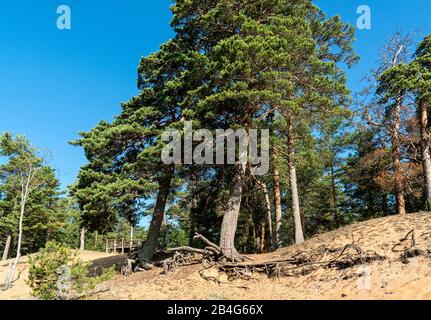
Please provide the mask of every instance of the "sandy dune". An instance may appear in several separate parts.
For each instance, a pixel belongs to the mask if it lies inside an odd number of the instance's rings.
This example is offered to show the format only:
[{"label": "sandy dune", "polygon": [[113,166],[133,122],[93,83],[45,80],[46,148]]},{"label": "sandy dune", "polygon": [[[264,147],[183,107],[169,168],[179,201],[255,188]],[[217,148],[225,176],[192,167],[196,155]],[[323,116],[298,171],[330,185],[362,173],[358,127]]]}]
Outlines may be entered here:
[{"label": "sandy dune", "polygon": [[[200,266],[182,267],[167,276],[161,275],[161,269],[155,269],[148,272],[137,273],[129,277],[118,276],[106,284],[111,290],[91,297],[95,299],[431,299],[431,258],[428,252],[431,248],[431,213],[419,213],[402,216],[386,217],[355,224],[312,238],[302,245],[284,248],[273,253],[252,256],[255,260],[277,258],[294,254],[306,250],[312,250],[322,246],[330,248],[338,248],[353,242],[364,250],[373,250],[387,258],[386,260],[339,270],[331,269],[319,269],[308,275],[270,279],[263,275],[254,274],[251,281],[238,280],[229,282],[214,270],[212,274],[224,282],[220,285],[202,279],[198,273]],[[403,248],[399,247],[392,251],[393,247],[414,228],[416,248],[424,251],[423,255],[409,259],[407,265],[399,260]]]}]

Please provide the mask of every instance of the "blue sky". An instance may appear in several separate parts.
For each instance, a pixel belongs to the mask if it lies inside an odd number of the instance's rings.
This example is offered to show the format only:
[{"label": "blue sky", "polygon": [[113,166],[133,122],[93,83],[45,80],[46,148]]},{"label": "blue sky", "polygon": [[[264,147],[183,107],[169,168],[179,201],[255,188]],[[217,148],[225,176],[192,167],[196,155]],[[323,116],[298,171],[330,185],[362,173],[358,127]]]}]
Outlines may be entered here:
[{"label": "blue sky", "polygon": [[[169,25],[171,17],[169,10],[170,0],[129,0],[125,1],[103,0],[23,0],[19,1],[1,0],[0,5],[0,132],[24,133],[36,146],[50,150],[52,154],[51,164],[57,171],[64,188],[73,182],[79,169],[86,161],[81,149],[69,145],[68,141],[76,139],[79,131],[87,131],[101,120],[111,120],[120,110],[120,104],[136,94],[136,70],[140,57],[157,50],[160,45],[173,35]],[[372,13],[372,30],[358,30],[355,47],[362,61],[348,72],[350,88],[354,91],[360,87],[359,81],[373,65],[377,56],[377,48],[384,43],[387,36],[401,26],[405,32],[420,28],[424,34],[430,33],[429,16],[431,9],[431,0],[317,0],[317,4],[329,15],[340,14],[344,21],[356,24],[358,5],[369,5]],[[61,3],[70,6],[72,13],[72,30],[58,30],[56,26],[57,15],[56,10]]]}]

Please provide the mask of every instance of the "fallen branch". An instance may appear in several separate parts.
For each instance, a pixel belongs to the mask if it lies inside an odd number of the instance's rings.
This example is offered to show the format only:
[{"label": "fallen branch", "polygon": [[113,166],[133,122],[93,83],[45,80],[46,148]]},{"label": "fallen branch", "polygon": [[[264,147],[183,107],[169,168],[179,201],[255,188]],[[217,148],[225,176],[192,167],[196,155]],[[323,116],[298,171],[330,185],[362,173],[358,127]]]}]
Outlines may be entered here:
[{"label": "fallen branch", "polygon": [[187,246],[182,246],[184,247],[170,248],[165,250],[168,252],[180,252],[178,251],[192,252],[197,253],[204,254],[207,252],[203,249],[199,249]]},{"label": "fallen branch", "polygon": [[[393,251],[391,252],[398,252],[407,250],[413,248],[416,244],[415,240],[414,229],[412,229],[412,230],[408,232],[404,238],[400,239],[400,241],[396,244],[395,244],[391,250]],[[400,250],[394,250],[408,239],[410,235],[411,237],[411,241],[410,246],[408,249]]]}]

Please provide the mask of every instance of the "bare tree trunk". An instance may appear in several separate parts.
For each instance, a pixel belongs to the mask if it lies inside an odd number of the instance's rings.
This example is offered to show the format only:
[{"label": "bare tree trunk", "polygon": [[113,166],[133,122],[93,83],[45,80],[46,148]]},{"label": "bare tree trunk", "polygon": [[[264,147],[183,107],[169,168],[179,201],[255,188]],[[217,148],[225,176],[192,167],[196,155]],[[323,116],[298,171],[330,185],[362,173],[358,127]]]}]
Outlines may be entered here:
[{"label": "bare tree trunk", "polygon": [[268,190],[266,184],[256,178],[256,181],[262,190],[264,194],[265,201],[265,205],[267,213],[268,233],[269,231],[268,238],[268,247],[273,247],[273,239],[272,218],[272,213],[270,200]]},{"label": "bare tree trunk", "polygon": [[[196,231],[195,226],[195,224],[192,220],[191,223],[189,234],[188,245],[192,247],[193,247],[194,237]],[[193,217],[192,218],[193,220]]]},{"label": "bare tree trunk", "polygon": [[303,228],[302,227],[301,216],[299,202],[299,197],[297,183],[296,168],[294,164],[295,153],[294,146],[293,131],[292,120],[292,116],[289,114],[287,117],[287,129],[288,139],[287,143],[288,151],[288,156],[287,156],[289,171],[292,202],[292,209],[294,221],[295,229],[295,243],[300,244],[304,242]]},{"label": "bare tree trunk", "polygon": [[281,195],[280,178],[278,169],[274,166],[273,170],[274,196],[275,218],[275,245],[276,249],[280,248],[282,244],[281,235],[282,216]]},{"label": "bare tree trunk", "polygon": [[260,253],[264,253],[265,251],[265,238],[266,240],[265,231],[265,222],[262,222],[261,229],[260,246]]},{"label": "bare tree trunk", "polygon": [[17,250],[16,256],[13,262],[10,266],[8,271],[6,275],[5,286],[4,284],[5,289],[9,289],[12,285],[19,259],[21,255],[21,251],[23,231],[23,221],[27,199],[31,182],[32,176],[31,171],[25,184],[22,181],[20,208],[19,231],[18,235]]},{"label": "bare tree trunk", "polygon": [[340,228],[342,224],[340,213],[338,209],[337,185],[336,183],[335,164],[335,155],[331,158],[330,169],[331,178],[332,198],[332,206],[335,219],[337,227]]},{"label": "bare tree trunk", "polygon": [[134,229],[132,225],[130,227],[130,244],[129,242],[130,249],[129,247],[130,252],[132,251],[133,247],[133,235]]},{"label": "bare tree trunk", "polygon": [[173,167],[169,166],[165,166],[164,173],[159,183],[159,190],[150,225],[146,241],[144,242],[142,246],[138,251],[138,256],[141,261],[151,261],[154,255],[157,245],[159,235],[161,228],[162,223],[164,219],[167,200],[170,191],[172,178],[173,174]]},{"label": "bare tree trunk", "polygon": [[80,235],[80,249],[81,251],[85,250],[85,235],[86,231],[85,228],[81,228]]},{"label": "bare tree trunk", "polygon": [[394,187],[396,199],[396,210],[398,214],[405,214],[405,202],[403,190],[403,182],[401,161],[400,150],[400,139],[399,135],[400,127],[400,116],[402,99],[398,99],[396,104],[393,110],[393,125],[391,135],[392,150],[391,151],[394,168]]},{"label": "bare tree trunk", "polygon": [[7,260],[9,253],[10,246],[12,237],[10,236],[12,235],[8,235],[6,241],[2,257],[2,261]]},{"label": "bare tree trunk", "polygon": [[253,247],[254,253],[258,252],[257,251],[258,245],[258,240],[257,235],[256,228],[253,224],[252,232],[253,242],[254,249]]},{"label": "bare tree trunk", "polygon": [[98,236],[98,232],[96,229],[95,234],[95,246],[97,249],[99,237]]},{"label": "bare tree trunk", "polygon": [[430,136],[428,128],[428,112],[429,104],[425,101],[421,100],[420,103],[420,112],[419,116],[420,118],[420,131],[421,141],[422,163],[424,176],[425,192],[427,200],[428,210],[431,210],[431,167],[430,144]]},{"label": "bare tree trunk", "polygon": [[331,180],[332,194],[332,205],[333,211],[338,228],[339,227],[341,226],[341,223],[338,210],[337,191],[336,181],[335,178],[334,159],[332,157],[330,167]]},{"label": "bare tree trunk", "polygon": [[233,179],[231,185],[229,197],[227,205],[227,209],[224,215],[221,228],[220,241],[220,246],[225,256],[234,261],[242,261],[244,260],[235,248],[234,240],[237,227],[237,223],[240,211],[244,177],[245,173],[245,166],[238,162],[235,166],[235,170]]},{"label": "bare tree trunk", "polygon": [[197,179],[196,174],[192,173],[190,180],[191,205],[190,212],[190,224],[189,239],[188,244],[189,242],[189,246],[193,247],[194,238],[196,230],[196,223],[197,217],[195,213],[195,211],[197,207]]}]

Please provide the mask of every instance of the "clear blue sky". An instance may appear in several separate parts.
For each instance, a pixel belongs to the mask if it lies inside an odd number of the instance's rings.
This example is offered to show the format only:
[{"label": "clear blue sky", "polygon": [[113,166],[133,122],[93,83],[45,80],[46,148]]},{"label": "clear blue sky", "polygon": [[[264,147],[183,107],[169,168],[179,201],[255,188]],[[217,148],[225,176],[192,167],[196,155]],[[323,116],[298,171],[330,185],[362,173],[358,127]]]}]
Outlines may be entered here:
[{"label": "clear blue sky", "polygon": [[[170,1],[166,0],[90,0],[23,0],[19,1],[1,0],[0,5],[0,132],[24,133],[35,145],[50,150],[52,154],[51,165],[56,168],[63,187],[74,182],[78,168],[86,162],[81,149],[69,145],[68,141],[76,139],[79,131],[87,131],[102,119],[110,121],[119,111],[121,103],[136,94],[136,68],[140,58],[158,49],[161,44],[173,35],[169,25],[171,16],[169,11]],[[382,45],[389,34],[401,26],[406,31],[421,28],[424,34],[431,32],[429,21],[431,0],[320,0],[315,2],[330,15],[340,14],[345,21],[356,24],[358,6],[364,4],[369,5],[372,11],[372,31],[358,30],[356,48],[361,58],[361,63],[348,72],[350,88],[357,91],[359,81],[373,65],[376,59],[378,46]],[[72,30],[58,30],[56,26],[57,15],[56,10],[61,3],[70,6],[72,13]]]}]

